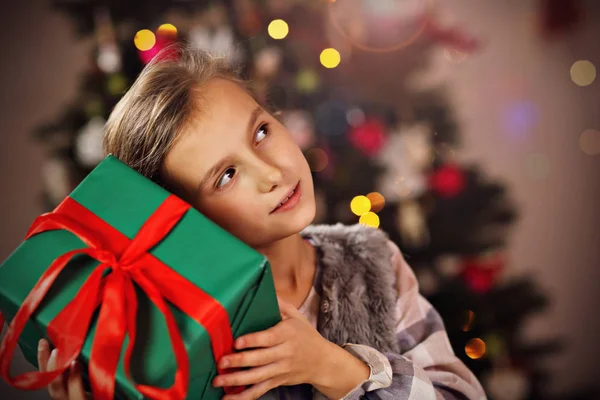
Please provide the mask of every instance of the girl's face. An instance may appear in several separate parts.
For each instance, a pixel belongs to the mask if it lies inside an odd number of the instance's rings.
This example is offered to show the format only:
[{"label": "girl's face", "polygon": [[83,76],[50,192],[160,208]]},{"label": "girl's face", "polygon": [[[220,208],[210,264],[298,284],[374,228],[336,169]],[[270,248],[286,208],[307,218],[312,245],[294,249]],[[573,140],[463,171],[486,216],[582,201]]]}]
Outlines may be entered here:
[{"label": "girl's face", "polygon": [[300,231],[311,223],[315,215],[314,189],[309,166],[301,151],[284,126],[257,104],[254,99],[235,83],[221,79],[213,79],[201,88],[200,111],[166,155],[162,172],[166,180],[182,193],[182,197],[210,219],[252,247],[262,247]]}]

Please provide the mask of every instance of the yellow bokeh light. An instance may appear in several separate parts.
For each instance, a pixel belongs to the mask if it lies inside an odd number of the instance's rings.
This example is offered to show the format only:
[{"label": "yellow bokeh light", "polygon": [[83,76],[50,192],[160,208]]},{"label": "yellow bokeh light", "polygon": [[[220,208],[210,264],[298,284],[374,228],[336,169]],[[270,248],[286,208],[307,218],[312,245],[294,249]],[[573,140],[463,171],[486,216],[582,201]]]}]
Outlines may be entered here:
[{"label": "yellow bokeh light", "polygon": [[581,86],[587,86],[591,84],[595,79],[596,75],[596,69],[593,63],[587,60],[579,60],[574,63],[571,68],[570,71],[571,78],[576,85]]},{"label": "yellow bokeh light", "polygon": [[147,29],[144,29],[137,32],[134,38],[134,43],[137,49],[141,51],[145,51],[149,50],[154,46],[156,42],[156,38],[153,32]]},{"label": "yellow bokeh light", "polygon": [[474,338],[469,340],[465,346],[465,352],[469,358],[473,359],[477,359],[482,358],[486,351],[486,346],[484,341],[479,338]]},{"label": "yellow bokeh light", "polygon": [[281,19],[277,19],[270,22],[268,28],[268,32],[270,36],[274,39],[282,39],[287,36],[289,32],[289,28],[287,23]]},{"label": "yellow bokeh light", "polygon": [[359,222],[359,223],[370,227],[377,228],[379,227],[380,221],[378,215],[372,212],[367,212],[360,217]]},{"label": "yellow bokeh light", "polygon": [[307,70],[301,70],[298,74],[296,78],[296,84],[299,90],[303,93],[310,93],[315,91],[319,84],[319,75],[314,71],[309,69]]},{"label": "yellow bokeh light", "polygon": [[600,155],[600,130],[591,129],[587,129],[580,135],[579,140],[579,146],[583,152],[589,155]]},{"label": "yellow bokeh light", "polygon": [[353,198],[350,205],[351,210],[355,215],[360,216],[370,211],[371,207],[371,203],[369,199],[365,196],[360,195]]},{"label": "yellow bokeh light", "polygon": [[332,48],[327,48],[321,52],[320,56],[320,60],[321,64],[327,68],[334,68],[338,66],[341,60],[340,53],[336,49]]},{"label": "yellow bokeh light", "polygon": [[160,25],[156,32],[160,35],[167,36],[176,36],[177,34],[177,28],[173,25],[168,23]]},{"label": "yellow bokeh light", "polygon": [[380,193],[376,192],[372,192],[366,195],[369,200],[371,204],[371,211],[376,213],[382,210],[385,204],[385,200],[384,196]]}]

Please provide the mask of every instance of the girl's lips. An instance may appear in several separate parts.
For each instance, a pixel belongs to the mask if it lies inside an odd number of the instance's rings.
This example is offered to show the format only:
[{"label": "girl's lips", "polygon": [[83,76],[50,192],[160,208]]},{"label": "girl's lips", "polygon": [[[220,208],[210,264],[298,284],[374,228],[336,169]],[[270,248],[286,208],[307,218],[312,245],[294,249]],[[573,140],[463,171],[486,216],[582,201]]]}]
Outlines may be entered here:
[{"label": "girl's lips", "polygon": [[286,211],[293,209],[298,203],[300,199],[301,195],[301,193],[300,182],[299,181],[293,190],[294,192],[292,195],[283,205],[279,206],[272,211],[271,213],[285,212]]}]

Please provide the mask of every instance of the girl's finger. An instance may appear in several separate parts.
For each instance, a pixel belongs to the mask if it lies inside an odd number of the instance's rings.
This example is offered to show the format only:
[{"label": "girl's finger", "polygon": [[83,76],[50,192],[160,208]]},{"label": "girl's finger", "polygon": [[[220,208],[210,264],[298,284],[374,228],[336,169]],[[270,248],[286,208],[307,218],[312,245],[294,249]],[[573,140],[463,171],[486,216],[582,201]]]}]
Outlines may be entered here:
[{"label": "girl's finger", "polygon": [[69,400],[85,400],[86,396],[81,375],[81,364],[74,360],[71,364],[67,381],[68,397]]},{"label": "girl's finger", "polygon": [[[68,400],[67,392],[65,387],[64,376],[61,374],[52,381],[48,387],[49,392],[50,396],[53,400]],[[51,371],[55,369],[56,365],[57,353],[58,349],[55,348],[50,354],[47,365],[47,371]]]},{"label": "girl's finger", "polygon": [[260,398],[261,396],[277,386],[273,380],[267,380],[256,384],[247,389],[241,393],[233,395],[226,395],[222,400],[252,400]]},{"label": "girl's finger", "polygon": [[273,378],[281,374],[281,368],[276,362],[271,364],[252,368],[247,370],[239,371],[230,374],[218,375],[213,381],[213,386],[217,387],[236,386],[240,386],[256,384]]},{"label": "girl's finger", "polygon": [[283,358],[282,351],[282,345],[256,350],[249,350],[227,355],[221,358],[219,363],[222,369],[240,367],[252,367],[270,364],[270,363],[275,362]]},{"label": "girl's finger", "polygon": [[38,367],[41,372],[46,372],[48,360],[50,355],[50,347],[48,341],[42,338],[38,343],[38,350],[37,355]]}]

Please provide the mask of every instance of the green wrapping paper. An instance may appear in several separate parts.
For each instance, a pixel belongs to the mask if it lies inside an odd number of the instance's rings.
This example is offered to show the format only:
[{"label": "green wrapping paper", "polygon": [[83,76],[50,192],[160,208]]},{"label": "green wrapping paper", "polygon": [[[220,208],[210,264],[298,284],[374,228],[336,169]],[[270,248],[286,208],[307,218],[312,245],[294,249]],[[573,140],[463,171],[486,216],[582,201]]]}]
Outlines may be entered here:
[{"label": "green wrapping paper", "polygon": [[[165,238],[150,250],[151,254],[219,302],[227,311],[234,338],[250,333],[267,329],[281,321],[270,266],[266,258],[216,225],[192,207]],[[69,196],[131,240],[140,228],[170,194],[162,188],[131,169],[112,156],[107,156]],[[9,322],[40,277],[57,257],[69,251],[86,247],[78,237],[66,230],[55,230],[38,234],[23,242],[0,267],[0,308]],[[138,301],[137,324],[137,337],[131,364],[132,375],[136,382],[161,387],[168,387],[172,384],[176,363],[163,316],[141,291],[136,287]],[[86,256],[76,256],[62,272],[26,326],[19,340],[19,346],[30,363],[37,366],[37,342],[46,335],[47,325],[74,297],[78,290],[99,262]],[[190,359],[189,399],[220,399],[224,394],[223,388],[215,388],[210,384],[217,373],[209,336],[206,330],[175,307],[170,305]],[[128,343],[125,339],[116,375],[115,397],[126,399],[142,399],[143,397],[126,377],[123,368],[123,353]],[[94,317],[79,358],[85,365],[89,361],[92,342],[98,326]]]}]

